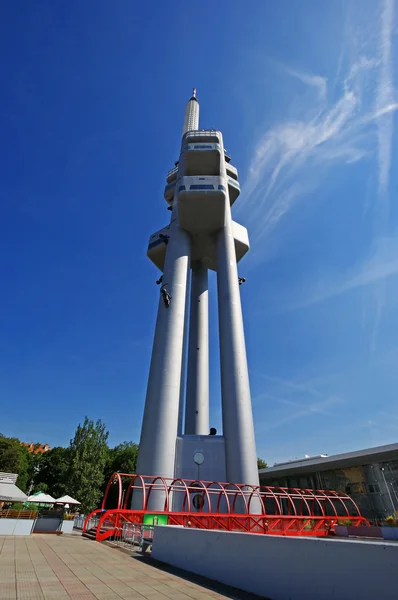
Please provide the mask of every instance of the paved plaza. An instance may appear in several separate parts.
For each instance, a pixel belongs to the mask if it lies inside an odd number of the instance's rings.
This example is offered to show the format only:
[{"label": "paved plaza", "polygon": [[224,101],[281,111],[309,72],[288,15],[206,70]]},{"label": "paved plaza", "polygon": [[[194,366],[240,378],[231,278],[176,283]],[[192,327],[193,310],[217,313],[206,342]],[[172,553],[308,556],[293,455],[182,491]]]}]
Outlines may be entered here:
[{"label": "paved plaza", "polygon": [[196,600],[247,597],[240,594],[220,593],[220,586],[210,588],[191,580],[168,572],[148,560],[82,537],[78,535],[63,536],[41,535],[37,534],[26,537],[0,536],[0,600],[121,600],[168,600]]}]

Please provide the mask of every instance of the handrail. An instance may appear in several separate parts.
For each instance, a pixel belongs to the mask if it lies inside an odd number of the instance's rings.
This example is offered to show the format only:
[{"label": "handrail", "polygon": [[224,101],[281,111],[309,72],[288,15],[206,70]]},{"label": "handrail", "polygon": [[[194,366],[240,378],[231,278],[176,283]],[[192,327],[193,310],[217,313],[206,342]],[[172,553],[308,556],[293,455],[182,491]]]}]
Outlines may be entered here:
[{"label": "handrail", "polygon": [[7,509],[5,510],[0,510],[0,518],[7,519],[7,518],[14,519],[36,519],[39,512],[34,511],[15,509]]}]

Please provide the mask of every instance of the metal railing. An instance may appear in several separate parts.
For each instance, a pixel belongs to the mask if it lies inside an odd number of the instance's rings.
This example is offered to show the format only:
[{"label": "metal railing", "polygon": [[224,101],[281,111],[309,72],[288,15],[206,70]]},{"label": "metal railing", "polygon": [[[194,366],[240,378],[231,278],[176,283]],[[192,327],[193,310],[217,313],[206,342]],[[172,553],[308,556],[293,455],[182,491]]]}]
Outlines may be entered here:
[{"label": "metal railing", "polygon": [[38,513],[37,511],[21,510],[9,509],[5,509],[7,510],[0,510],[0,520],[1,518],[10,519],[36,519]]},{"label": "metal railing", "polygon": [[178,169],[178,165],[177,167],[175,167],[168,172],[167,175],[166,179],[168,183],[173,183],[168,180],[171,179],[175,176],[173,175],[177,176]]},{"label": "metal railing", "polygon": [[106,540],[120,547],[133,551],[144,552],[151,547],[154,535],[154,526],[142,524],[135,525],[135,524],[124,522],[121,527],[116,527],[112,536],[108,537]]},{"label": "metal railing", "polygon": [[[82,530],[86,517],[87,516],[81,515],[75,517],[73,527],[76,529]],[[99,519],[100,518],[95,516],[90,519],[88,523],[87,530],[98,526]]]},{"label": "metal railing", "polygon": [[215,141],[219,141],[221,134],[218,130],[209,129],[205,129],[207,130],[199,130],[189,131],[183,136],[183,140],[186,140],[194,138],[215,138]]},{"label": "metal railing", "polygon": [[230,177],[228,179],[228,184],[231,185],[236,188],[240,190],[240,186],[239,182],[235,180]]},{"label": "metal railing", "polygon": [[237,168],[230,164],[227,164],[226,169],[227,175],[228,175],[234,179],[238,179],[238,172]]}]

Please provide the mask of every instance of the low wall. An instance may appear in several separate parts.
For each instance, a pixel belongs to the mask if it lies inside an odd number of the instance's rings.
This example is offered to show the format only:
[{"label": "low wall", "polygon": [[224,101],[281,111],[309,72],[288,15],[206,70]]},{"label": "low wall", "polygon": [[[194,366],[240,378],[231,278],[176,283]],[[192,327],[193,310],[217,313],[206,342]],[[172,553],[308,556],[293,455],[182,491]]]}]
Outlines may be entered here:
[{"label": "low wall", "polygon": [[0,521],[0,535],[19,535],[23,536],[30,535],[33,526],[35,521],[30,519],[14,519],[2,518]]},{"label": "low wall", "polygon": [[380,600],[396,600],[398,596],[398,585],[395,567],[398,563],[398,544],[380,541],[376,542],[339,539],[325,539],[263,535],[180,528],[169,526],[156,526],[152,551],[154,558],[169,564],[273,600],[351,600],[376,598]]},{"label": "low wall", "polygon": [[339,525],[335,526],[336,536],[347,537],[352,536],[357,537],[376,538],[383,539],[382,528],[377,526],[350,526]]},{"label": "low wall", "polygon": [[69,534],[73,532],[73,530],[74,522],[71,520],[63,520],[61,527],[61,531],[66,534]]},{"label": "low wall", "polygon": [[382,526],[381,529],[384,540],[394,540],[398,541],[398,526],[393,527],[387,526],[383,527]]}]

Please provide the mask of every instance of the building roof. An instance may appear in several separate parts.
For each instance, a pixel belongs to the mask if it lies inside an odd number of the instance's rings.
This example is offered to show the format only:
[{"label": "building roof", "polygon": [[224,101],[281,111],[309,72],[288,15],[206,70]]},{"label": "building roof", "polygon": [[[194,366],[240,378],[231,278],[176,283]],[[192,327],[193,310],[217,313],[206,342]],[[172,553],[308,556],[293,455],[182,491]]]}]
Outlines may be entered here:
[{"label": "building roof", "polygon": [[346,453],[329,456],[324,455],[296,460],[289,462],[279,464],[259,471],[260,479],[262,481],[274,478],[283,475],[296,475],[347,467],[369,464],[375,462],[387,462],[393,460],[398,460],[398,443],[387,445]]},{"label": "building roof", "polygon": [[36,444],[32,442],[31,443],[27,443],[21,442],[21,446],[27,447],[28,448],[28,452],[36,454],[40,454],[48,451],[51,450],[50,446],[47,444]]}]

